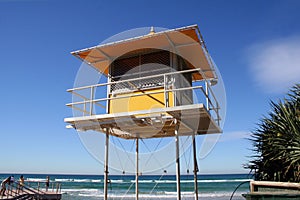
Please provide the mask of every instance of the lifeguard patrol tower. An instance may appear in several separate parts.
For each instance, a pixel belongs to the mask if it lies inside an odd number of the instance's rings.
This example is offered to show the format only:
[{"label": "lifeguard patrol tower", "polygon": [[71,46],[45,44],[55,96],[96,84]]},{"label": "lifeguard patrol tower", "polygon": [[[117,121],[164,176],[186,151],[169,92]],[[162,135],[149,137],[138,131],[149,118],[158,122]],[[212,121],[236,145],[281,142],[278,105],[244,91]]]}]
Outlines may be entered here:
[{"label": "lifeguard patrol tower", "polygon": [[[82,114],[69,118],[64,118],[69,128],[74,128],[81,131],[93,130],[106,134],[104,173],[104,199],[108,198],[107,184],[108,180],[108,154],[109,136],[136,140],[136,199],[138,199],[139,155],[138,140],[144,138],[174,137],[176,148],[176,164],[177,186],[177,199],[181,199],[180,183],[179,136],[193,136],[195,196],[198,199],[195,136],[200,134],[221,133],[219,111],[220,107],[212,89],[213,85],[218,84],[218,78],[197,24],[185,27],[157,32],[152,27],[148,34],[118,41],[99,45],[94,47],[72,52],[72,54],[107,77],[106,82],[69,89],[71,93],[81,100],[66,105]],[[106,91],[105,97],[97,98],[97,91]]]}]

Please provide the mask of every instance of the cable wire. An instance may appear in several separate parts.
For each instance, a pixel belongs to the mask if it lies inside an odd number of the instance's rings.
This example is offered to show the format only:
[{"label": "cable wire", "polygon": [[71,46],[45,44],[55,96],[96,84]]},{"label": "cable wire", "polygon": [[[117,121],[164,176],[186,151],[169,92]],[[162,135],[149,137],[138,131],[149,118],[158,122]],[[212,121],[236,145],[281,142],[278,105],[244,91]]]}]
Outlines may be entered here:
[{"label": "cable wire", "polygon": [[239,184],[235,189],[232,194],[230,198],[230,200],[232,200],[233,197],[238,188],[242,185],[251,181],[248,181],[250,180],[246,181],[245,181]]}]

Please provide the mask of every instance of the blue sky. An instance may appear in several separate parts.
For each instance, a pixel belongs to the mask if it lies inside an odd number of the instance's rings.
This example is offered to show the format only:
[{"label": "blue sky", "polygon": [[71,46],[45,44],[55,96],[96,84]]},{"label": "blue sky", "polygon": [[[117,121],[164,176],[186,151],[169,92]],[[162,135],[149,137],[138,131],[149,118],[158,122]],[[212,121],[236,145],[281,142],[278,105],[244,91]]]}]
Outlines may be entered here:
[{"label": "blue sky", "polygon": [[21,173],[70,173],[103,174],[103,166],[89,155],[82,144],[75,130],[67,130],[63,119],[72,115],[72,111],[64,105],[71,102],[71,95],[66,92],[67,88],[72,88],[80,62],[68,52],[96,45],[114,34],[134,28],[152,26],[174,28],[198,23],[212,57],[218,66],[225,84],[227,95],[227,115],[223,135],[218,143],[208,156],[200,160],[201,173],[235,173],[246,172],[242,167],[249,157],[251,145],[245,138],[255,127],[261,117],[269,111],[269,101],[281,99],[292,84],[300,80],[300,24],[300,2],[296,0],[272,1],[247,0],[225,1],[220,0],[208,1],[104,1],[90,0],[86,1],[56,0],[0,0],[0,37],[1,101],[0,131],[2,152],[0,156],[0,172]]}]

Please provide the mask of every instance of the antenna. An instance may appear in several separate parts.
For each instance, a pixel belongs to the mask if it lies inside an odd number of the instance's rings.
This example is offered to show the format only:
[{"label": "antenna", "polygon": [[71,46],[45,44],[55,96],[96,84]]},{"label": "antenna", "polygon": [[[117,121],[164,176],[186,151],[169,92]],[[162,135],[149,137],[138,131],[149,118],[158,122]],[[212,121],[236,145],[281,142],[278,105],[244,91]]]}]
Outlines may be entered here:
[{"label": "antenna", "polygon": [[153,26],[151,26],[150,30],[149,35],[151,35],[155,33],[155,30]]}]

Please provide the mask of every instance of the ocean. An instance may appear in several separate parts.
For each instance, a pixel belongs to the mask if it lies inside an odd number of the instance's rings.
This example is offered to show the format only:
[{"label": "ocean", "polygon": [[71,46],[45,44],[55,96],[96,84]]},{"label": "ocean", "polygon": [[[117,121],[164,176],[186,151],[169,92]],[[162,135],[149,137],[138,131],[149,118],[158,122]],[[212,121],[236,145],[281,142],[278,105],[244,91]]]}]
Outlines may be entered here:
[{"label": "ocean", "polygon": [[[97,175],[54,175],[50,175],[51,182],[55,181],[61,183],[62,185],[63,200],[94,200],[103,199],[103,176]],[[233,192],[240,183],[250,181],[252,177],[247,174],[221,174],[216,175],[198,175],[199,199],[216,200],[229,200]],[[176,199],[176,179],[175,175],[144,175],[139,177],[139,181],[140,199]],[[135,199],[135,177],[132,175],[109,175],[110,182],[108,186],[109,199],[123,200]],[[181,181],[182,199],[194,200],[193,191],[194,184],[192,175],[181,175]],[[23,174],[25,178],[25,181],[29,181],[31,186],[37,187],[37,182],[45,182],[47,174]],[[249,191],[249,183],[245,183],[236,191],[232,199],[235,200],[241,200],[245,199],[240,195]],[[1,174],[0,179],[1,181],[8,176],[13,175],[17,181],[21,174]],[[40,187],[42,188],[46,186],[42,183]]]}]

